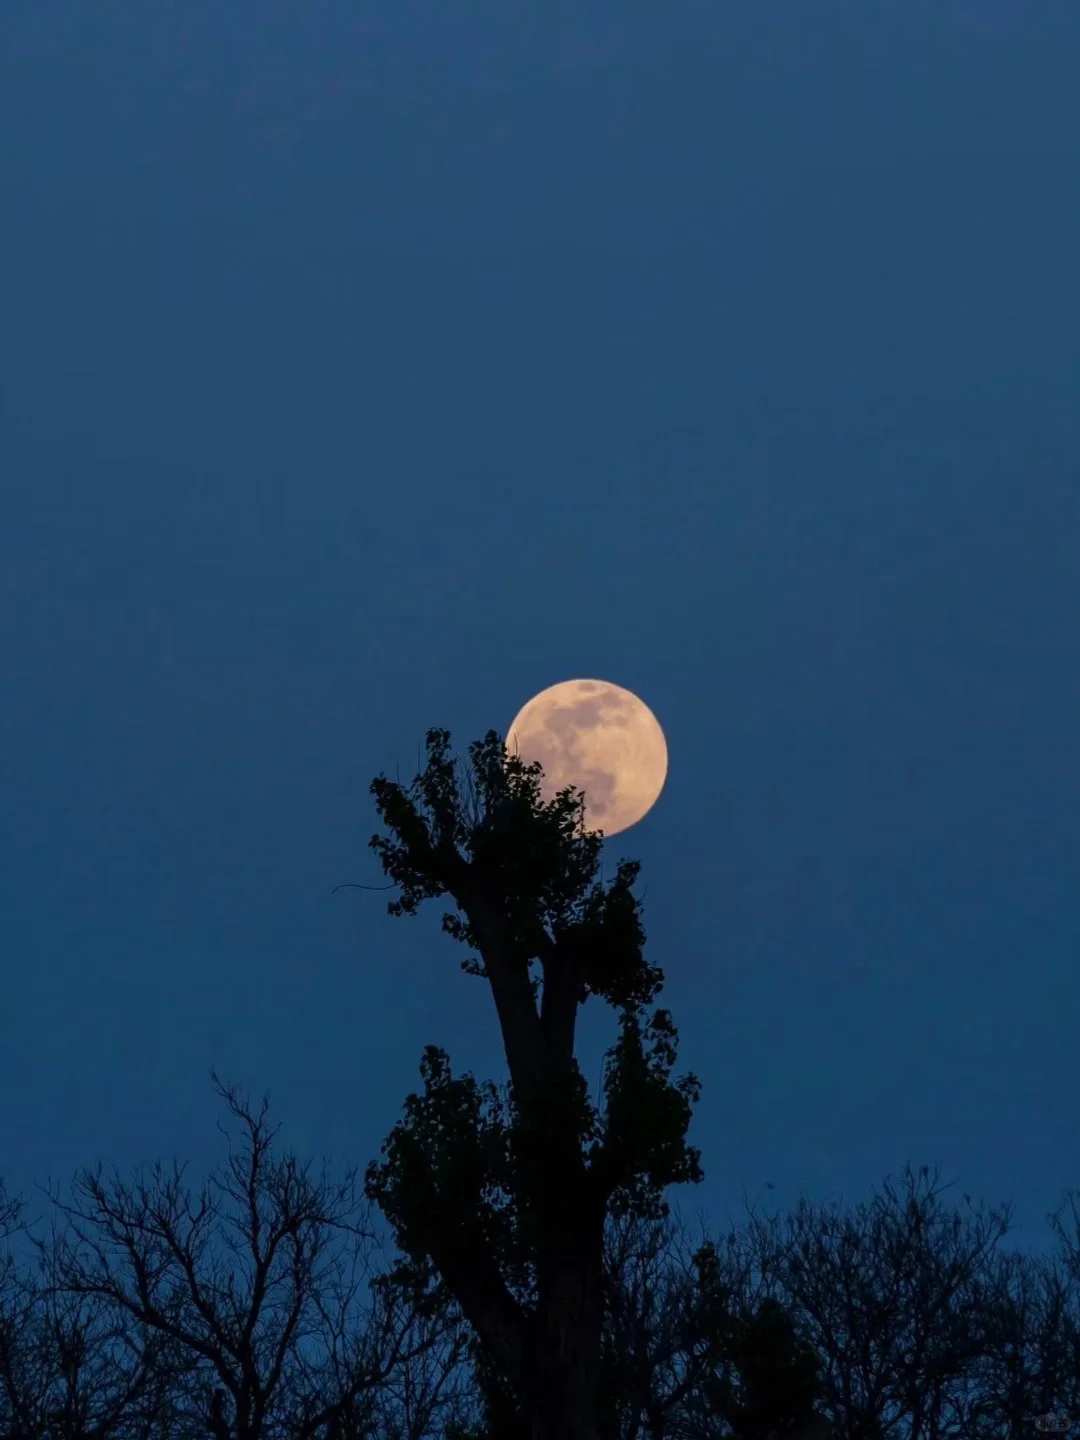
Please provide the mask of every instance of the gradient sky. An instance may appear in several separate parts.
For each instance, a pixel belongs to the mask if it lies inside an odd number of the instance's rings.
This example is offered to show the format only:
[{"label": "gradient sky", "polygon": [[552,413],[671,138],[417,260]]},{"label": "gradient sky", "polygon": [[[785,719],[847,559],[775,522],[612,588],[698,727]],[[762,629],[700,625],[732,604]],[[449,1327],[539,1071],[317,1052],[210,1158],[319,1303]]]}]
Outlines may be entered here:
[{"label": "gradient sky", "polygon": [[[867,1198],[888,1174],[925,1161],[988,1204],[1013,1199],[1024,1245],[1043,1244],[1043,1217],[1080,1178],[1080,729],[1080,5],[999,0],[576,4],[7,0],[0,11],[0,477],[0,947],[0,1171],[16,1191],[90,1163],[222,1158],[209,1067],[272,1099],[285,1146],[367,1163],[398,1116],[429,1041],[483,1077],[505,1078],[492,998],[438,927],[439,905],[414,921],[388,919],[385,894],[332,888],[345,880],[380,885],[369,782],[381,770],[411,780],[425,729],[445,725],[460,751],[550,683],[579,675],[616,681],[643,696],[667,731],[671,775],[656,810],[606,849],[642,860],[649,947],[703,1093],[693,1130],[708,1178],[678,1200],[721,1224],[771,1181],[770,1203]],[[615,1021],[590,1005],[580,1052],[594,1085]]]}]

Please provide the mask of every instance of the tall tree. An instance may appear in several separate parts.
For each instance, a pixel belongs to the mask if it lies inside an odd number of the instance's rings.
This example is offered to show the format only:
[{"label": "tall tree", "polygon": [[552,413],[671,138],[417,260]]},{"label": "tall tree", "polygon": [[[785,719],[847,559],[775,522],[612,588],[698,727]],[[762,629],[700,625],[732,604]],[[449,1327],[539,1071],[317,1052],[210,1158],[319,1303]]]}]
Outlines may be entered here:
[{"label": "tall tree", "polygon": [[[448,897],[457,909],[443,914],[443,930],[471,950],[461,968],[489,982],[510,1076],[504,1093],[467,1075],[454,1078],[446,1052],[429,1045],[421,1065],[424,1092],[407,1097],[405,1113],[367,1173],[367,1193],[384,1211],[405,1254],[416,1264],[433,1263],[475,1332],[484,1360],[528,1424],[531,1440],[596,1440],[614,1433],[614,1419],[601,1391],[604,1220],[611,1213],[663,1214],[667,1186],[701,1180],[699,1154],[685,1139],[700,1084],[692,1074],[673,1081],[677,1036],[669,1011],[646,1011],[662,987],[662,973],[645,961],[636,863],[621,861],[610,885],[597,880],[603,837],[584,828],[583,799],[569,787],[547,803],[540,794],[541,767],[508,754],[494,730],[470,747],[471,769],[465,773],[450,755],[448,731],[428,731],[428,764],[408,789],[379,776],[370,787],[388,833],[370,842],[401,895],[388,906],[392,915],[414,915],[424,900]],[[603,1113],[594,1108],[573,1052],[578,1009],[593,994],[619,1011],[619,1037],[605,1066]]]}]

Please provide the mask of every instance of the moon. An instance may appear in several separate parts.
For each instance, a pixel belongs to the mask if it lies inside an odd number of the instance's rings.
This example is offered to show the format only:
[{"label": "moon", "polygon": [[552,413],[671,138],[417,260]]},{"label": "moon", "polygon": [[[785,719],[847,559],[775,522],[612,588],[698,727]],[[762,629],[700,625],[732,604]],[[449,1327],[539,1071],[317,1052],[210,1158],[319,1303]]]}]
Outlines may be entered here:
[{"label": "moon", "polygon": [[668,765],[667,745],[661,726],[648,706],[630,691],[607,681],[578,678],[551,685],[526,703],[509,726],[505,748],[528,763],[539,761],[543,768],[541,791],[545,802],[554,798],[558,791],[572,785],[583,794],[585,827],[611,835],[625,830],[642,819],[654,805],[664,787]]}]

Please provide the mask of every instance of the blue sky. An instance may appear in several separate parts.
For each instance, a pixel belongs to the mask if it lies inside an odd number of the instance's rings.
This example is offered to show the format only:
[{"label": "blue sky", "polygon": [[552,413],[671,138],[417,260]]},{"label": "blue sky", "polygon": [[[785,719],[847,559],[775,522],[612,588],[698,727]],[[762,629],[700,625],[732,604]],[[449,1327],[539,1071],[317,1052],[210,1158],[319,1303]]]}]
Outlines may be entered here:
[{"label": "blue sky", "polygon": [[[1,1172],[16,1191],[89,1162],[221,1157],[209,1068],[273,1098],[285,1145],[366,1163],[394,1122],[429,1041],[484,1078],[505,1074],[491,998],[430,915],[391,921],[383,894],[332,887],[384,879],[365,843],[378,825],[367,784],[380,771],[411,779],[426,728],[448,726],[460,751],[547,685],[576,675],[609,679],[642,695],[665,727],[672,763],[661,803],[606,851],[641,859],[650,950],[703,1093],[693,1130],[707,1180],[679,1200],[721,1222],[771,1181],[771,1200],[863,1198],[910,1159],[992,1204],[1011,1197],[1030,1245],[1065,1187],[1078,1187],[1080,574],[1080,8],[999,0],[796,4],[390,5],[341,0],[179,5],[8,0],[0,13],[0,176],[4,310],[0,356],[0,661]],[[586,1008],[582,1062],[594,1078],[614,1020]]]}]

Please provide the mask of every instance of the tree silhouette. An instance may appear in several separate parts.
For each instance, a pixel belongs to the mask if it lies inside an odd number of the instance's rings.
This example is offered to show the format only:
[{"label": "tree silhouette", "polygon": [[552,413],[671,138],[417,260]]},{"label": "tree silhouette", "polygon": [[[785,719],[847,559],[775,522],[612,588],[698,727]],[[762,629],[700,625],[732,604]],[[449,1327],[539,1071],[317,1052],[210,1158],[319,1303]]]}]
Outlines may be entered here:
[{"label": "tree silhouette", "polygon": [[[701,1180],[699,1154],[685,1140],[699,1084],[692,1074],[672,1082],[677,1036],[668,1011],[645,1012],[662,987],[662,973],[644,960],[640,903],[632,892],[640,866],[623,859],[609,886],[597,881],[602,836],[584,830],[582,800],[570,786],[547,803],[540,798],[540,766],[508,754],[494,730],[470,747],[471,771],[460,776],[444,729],[427,734],[428,764],[408,790],[379,776],[370,787],[389,836],[375,835],[370,843],[401,895],[388,906],[391,915],[415,914],[423,901],[448,896],[457,910],[443,914],[443,930],[472,951],[461,968],[489,981],[510,1075],[506,1091],[452,1074],[446,1052],[428,1045],[421,1066],[424,1094],[412,1094],[382,1151],[386,1158],[368,1168],[366,1190],[387,1215],[402,1250],[416,1263],[432,1262],[473,1328],[491,1383],[505,1387],[505,1402],[527,1418],[531,1440],[593,1440],[612,1431],[602,1403],[603,1243],[607,1215],[663,1215],[667,1186]],[[577,1011],[591,994],[618,1009],[620,1034],[605,1070],[603,1114],[594,1109],[573,1052]]]},{"label": "tree silhouette", "polygon": [[371,1265],[376,1242],[352,1172],[336,1182],[276,1150],[265,1098],[260,1109],[215,1078],[214,1084],[240,1127],[239,1144],[227,1130],[228,1160],[194,1195],[184,1182],[183,1167],[157,1165],[131,1183],[96,1169],[78,1173],[71,1202],[51,1196],[56,1221],[45,1239],[33,1238],[38,1262],[29,1274],[0,1266],[0,1438],[16,1440],[368,1440],[374,1436],[425,1437],[446,1406],[466,1341],[463,1324],[436,1298],[407,1290]]},{"label": "tree silhouette", "polygon": [[917,1172],[906,1166],[900,1184],[887,1180],[880,1194],[844,1214],[837,1203],[800,1203],[789,1216],[753,1220],[738,1246],[747,1265],[786,1306],[821,1360],[823,1406],[838,1433],[853,1440],[906,1436],[913,1440],[1033,1440],[1035,1417],[1061,1409],[1080,1419],[1080,1323],[1075,1252],[1060,1220],[1055,1228],[1064,1254],[1058,1261],[998,1249],[1009,1228],[1010,1208],[988,1209],[963,1196],[963,1206],[947,1210],[937,1173],[924,1164]]},{"label": "tree silhouette", "polygon": [[[258,1137],[257,1154],[230,1152],[237,1165],[194,1197],[161,1167],[133,1187],[84,1173],[77,1206],[57,1206],[57,1223],[71,1223],[38,1245],[36,1268],[2,1245],[27,1228],[22,1203],[0,1197],[0,1436],[5,1440],[219,1440],[222,1425],[234,1440],[531,1440],[534,1420],[525,1402],[474,1333],[470,1339],[432,1262],[403,1255],[369,1281],[372,1309],[355,1304],[351,1249],[362,1227],[305,1168],[273,1158],[263,1117],[235,1101]],[[926,1166],[851,1210],[803,1202],[792,1212],[700,1241],[673,1215],[608,1214],[604,1234],[600,1355],[595,1401],[598,1433],[631,1440],[811,1440],[819,1409],[839,1440],[1038,1440],[1035,1419],[1050,1412],[1080,1417],[1080,1208],[1051,1221],[1062,1251],[1057,1258],[1001,1250],[1008,1213],[946,1207]],[[250,1284],[276,1232],[286,1262],[318,1250],[318,1265],[269,1264],[261,1302]],[[343,1256],[306,1225],[288,1238],[301,1211],[320,1215],[350,1241]],[[508,1284],[526,1312],[536,1304],[535,1276],[527,1256]],[[470,1080],[459,1094],[476,1096],[475,1117],[494,1106],[506,1121],[507,1098]],[[303,1319],[286,1342],[281,1374],[271,1387],[272,1365],[299,1294]],[[231,1374],[241,1405],[220,1380]],[[252,1203],[261,1228],[252,1245]]]}]

